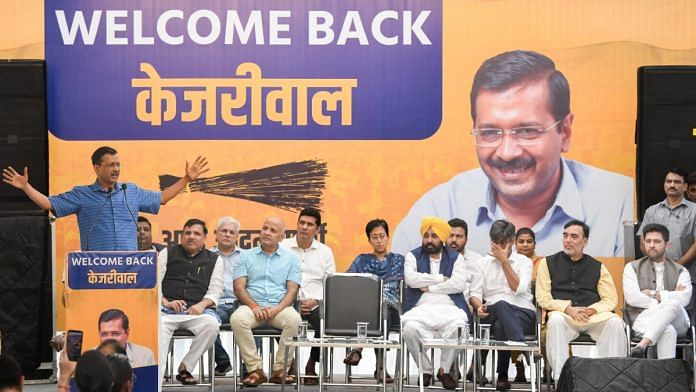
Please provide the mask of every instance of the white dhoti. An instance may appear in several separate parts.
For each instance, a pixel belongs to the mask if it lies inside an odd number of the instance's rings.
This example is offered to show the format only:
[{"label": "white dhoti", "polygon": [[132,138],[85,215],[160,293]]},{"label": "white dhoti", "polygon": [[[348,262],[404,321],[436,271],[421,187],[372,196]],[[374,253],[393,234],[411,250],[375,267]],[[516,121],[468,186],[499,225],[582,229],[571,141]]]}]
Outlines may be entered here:
[{"label": "white dhoti", "polygon": [[589,322],[583,323],[575,321],[569,316],[561,312],[555,311],[550,313],[546,326],[546,350],[548,361],[557,381],[569,354],[568,344],[582,333],[589,335],[596,343],[598,357],[625,357],[627,352],[625,331],[623,321],[614,313],[601,313],[593,315]]},{"label": "white dhoti", "polygon": [[[212,347],[219,332],[219,322],[212,310],[206,309],[205,313],[193,316],[189,315],[161,314],[161,325],[159,337],[159,382],[162,382],[166,365],[169,343],[174,332],[178,329],[187,329],[195,335],[190,346],[189,350],[181,361],[189,372],[195,368],[196,364],[206,350]],[[173,367],[177,364],[169,364]]]},{"label": "white dhoti", "polygon": [[689,328],[689,321],[688,316],[684,308],[679,303],[672,301],[660,303],[654,307],[642,311],[633,324],[632,329],[646,338],[650,339],[652,345],[657,345],[657,351],[658,359],[674,358],[676,355],[676,345],[677,337],[685,335]]},{"label": "white dhoti", "polygon": [[[402,315],[401,319],[403,324],[403,338],[408,350],[414,358],[415,362],[419,364],[419,354],[421,350],[421,343],[424,339],[443,338],[457,338],[458,326],[468,322],[466,313],[461,309],[453,305],[435,305],[429,304],[415,307]],[[442,349],[440,360],[440,366],[448,373],[457,353],[457,350],[446,350]],[[434,374],[433,369],[433,365],[427,355],[423,355],[423,360],[422,369],[424,373]]]}]

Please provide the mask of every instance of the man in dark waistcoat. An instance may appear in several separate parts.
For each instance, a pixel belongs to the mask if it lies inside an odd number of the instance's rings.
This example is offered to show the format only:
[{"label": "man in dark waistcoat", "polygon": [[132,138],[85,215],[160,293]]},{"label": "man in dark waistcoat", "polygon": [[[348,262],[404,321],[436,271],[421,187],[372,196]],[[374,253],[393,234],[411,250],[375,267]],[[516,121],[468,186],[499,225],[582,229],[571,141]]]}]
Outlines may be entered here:
[{"label": "man in dark waistcoat", "polygon": [[669,245],[669,229],[661,224],[652,223],[645,226],[642,232],[643,247],[647,256],[625,265],[623,277],[623,287],[627,313],[632,323],[632,329],[643,338],[631,351],[631,357],[644,358],[647,346],[657,345],[658,359],[675,358],[677,337],[685,334],[689,327],[689,319],[685,307],[689,304],[692,293],[691,277],[685,267],[666,257],[666,252]]},{"label": "man in dark waistcoat", "polygon": [[590,229],[583,221],[572,220],[565,224],[563,234],[563,250],[540,261],[536,283],[536,294],[538,304],[549,312],[547,324],[547,336],[546,347],[548,360],[557,380],[568,356],[568,343],[583,333],[595,340],[599,357],[625,357],[627,348],[623,321],[613,311],[617,304],[617,292],[612,278],[608,270],[602,263],[583,252],[588,243]]},{"label": "man in dark waistcoat", "polygon": [[[403,323],[403,340],[417,363],[419,362],[420,345],[424,338],[456,338],[459,326],[465,326],[472,320],[467,302],[463,293],[468,293],[468,272],[462,256],[455,250],[444,245],[450,234],[451,228],[444,219],[433,217],[424,217],[421,223],[422,246],[413,250],[405,256],[404,277],[406,285],[405,294],[404,313],[401,319]],[[455,377],[449,371],[456,355],[455,350],[442,350],[438,377],[445,389],[455,389],[456,385]],[[423,382],[427,387],[432,379],[433,367],[427,356],[423,356],[422,368],[424,373]]]},{"label": "man in dark waistcoat", "polygon": [[159,346],[159,381],[163,378],[170,338],[176,329],[187,329],[195,335],[189,350],[180,363],[176,379],[185,385],[195,384],[196,380],[190,373],[205,351],[212,347],[218,334],[219,324],[214,309],[218,303],[222,290],[223,263],[216,253],[205,249],[205,241],[207,230],[205,223],[198,219],[189,219],[184,226],[181,244],[168,247],[159,253],[158,260],[161,283],[161,316]]}]

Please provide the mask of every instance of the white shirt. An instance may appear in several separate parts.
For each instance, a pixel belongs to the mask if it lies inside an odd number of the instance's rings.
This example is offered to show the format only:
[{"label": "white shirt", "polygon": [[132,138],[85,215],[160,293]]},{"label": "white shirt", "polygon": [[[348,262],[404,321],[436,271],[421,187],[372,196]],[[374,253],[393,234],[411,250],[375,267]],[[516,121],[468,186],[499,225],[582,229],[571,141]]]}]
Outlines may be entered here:
[{"label": "white shirt", "polygon": [[[679,291],[666,291],[664,288],[664,263],[655,263],[656,281],[656,290],[659,291],[661,302],[667,302],[674,301],[680,304],[684,308],[689,304],[692,293],[692,288],[690,274],[685,268],[681,269],[678,279],[677,285],[685,286],[685,290]],[[634,307],[648,309],[658,306],[657,300],[641,292],[635,271],[630,263],[625,265],[623,276],[623,285],[624,299],[627,304]],[[684,316],[686,316],[686,311],[682,309]]]},{"label": "white shirt", "polygon": [[[220,256],[218,256],[209,284],[208,289],[204,297],[213,301],[215,307],[218,305],[222,291],[223,283],[223,277],[224,264]],[[167,267],[168,249],[166,248],[159,252],[158,258],[159,278],[159,282],[158,286],[160,299],[162,296],[161,289],[162,285],[162,281],[166,273]]]},{"label": "white shirt", "polygon": [[300,260],[302,271],[302,285],[300,288],[300,299],[312,299],[323,300],[323,283],[325,278],[335,273],[336,269],[334,257],[331,249],[324,244],[314,239],[311,245],[307,250],[299,248],[296,237],[284,239],[279,245],[294,252]]},{"label": "white shirt", "polygon": [[482,301],[485,300],[486,304],[491,305],[501,300],[522,308],[534,310],[533,297],[531,291],[531,280],[533,268],[533,263],[529,258],[523,255],[513,252],[509,258],[509,262],[512,269],[518,277],[519,281],[517,289],[514,292],[510,287],[500,262],[490,255],[483,256],[476,264],[472,281],[470,292],[471,297],[475,297]]},{"label": "white shirt", "polygon": [[463,257],[467,272],[467,290],[463,293],[467,302],[469,302],[471,283],[471,279],[475,270],[477,261],[482,257],[480,254],[470,250],[465,249],[465,253],[462,255]]},{"label": "white shirt", "polygon": [[417,272],[417,261],[415,256],[411,251],[405,256],[404,273],[405,282],[409,287],[416,288],[428,287],[428,292],[424,292],[415,306],[428,305],[447,305],[456,306],[449,295],[468,291],[468,275],[463,257],[460,254],[455,261],[450,279],[445,280],[445,277],[439,273],[440,265],[440,260],[430,259],[430,266],[431,274]]}]

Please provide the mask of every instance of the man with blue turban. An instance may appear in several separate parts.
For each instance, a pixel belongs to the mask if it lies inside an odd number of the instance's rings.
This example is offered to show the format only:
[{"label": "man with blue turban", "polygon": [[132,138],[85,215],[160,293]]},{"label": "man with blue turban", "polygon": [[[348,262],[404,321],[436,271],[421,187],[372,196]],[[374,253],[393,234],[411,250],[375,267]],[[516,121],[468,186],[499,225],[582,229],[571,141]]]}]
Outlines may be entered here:
[{"label": "man with blue turban", "polygon": [[[472,321],[470,311],[465,296],[468,291],[468,277],[464,259],[456,250],[443,245],[449,237],[451,229],[447,221],[436,217],[424,217],[421,222],[422,246],[411,251],[405,256],[404,277],[406,283],[403,320],[403,338],[409,350],[418,364],[420,345],[424,339],[441,338],[456,338],[459,326]],[[456,376],[449,372],[456,356],[456,350],[442,350],[439,370],[437,376],[445,389],[456,389]],[[431,383],[433,372],[433,365],[425,356],[421,365],[423,370],[423,382],[426,387]]]}]

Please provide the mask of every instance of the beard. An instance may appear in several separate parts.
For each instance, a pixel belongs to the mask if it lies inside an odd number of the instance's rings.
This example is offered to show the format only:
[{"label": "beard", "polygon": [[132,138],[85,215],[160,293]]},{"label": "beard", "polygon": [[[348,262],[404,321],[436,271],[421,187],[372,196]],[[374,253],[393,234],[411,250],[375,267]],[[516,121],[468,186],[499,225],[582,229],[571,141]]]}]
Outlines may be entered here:
[{"label": "beard", "polygon": [[425,245],[424,247],[427,253],[431,254],[435,254],[441,252],[443,247],[443,245],[441,242],[439,245],[429,244]]}]

